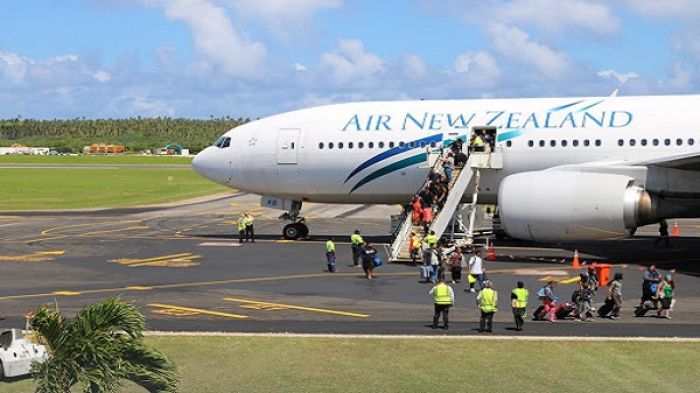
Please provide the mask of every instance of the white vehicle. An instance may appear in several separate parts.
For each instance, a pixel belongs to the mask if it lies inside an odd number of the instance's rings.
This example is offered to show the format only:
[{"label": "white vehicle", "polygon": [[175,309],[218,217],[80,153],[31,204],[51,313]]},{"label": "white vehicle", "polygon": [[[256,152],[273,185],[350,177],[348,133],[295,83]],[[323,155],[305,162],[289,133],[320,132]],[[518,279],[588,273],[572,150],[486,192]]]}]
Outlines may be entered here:
[{"label": "white vehicle", "polygon": [[[268,117],[232,129],[195,157],[192,167],[201,175],[227,186],[263,196],[263,205],[281,207],[288,211],[285,218],[292,221],[284,230],[285,237],[292,238],[309,232],[300,213],[302,202],[382,204],[408,204],[428,176],[425,148],[445,146],[457,139],[468,140],[475,130],[494,130],[498,133],[493,147],[502,163],[498,170],[485,171],[480,177],[478,203],[498,204],[502,228],[511,237],[539,241],[594,240],[629,236],[640,226],[657,222],[662,218],[700,217],[700,95],[683,96],[458,100],[351,103],[311,108]],[[462,194],[462,202],[469,202],[476,186],[472,181]]]},{"label": "white vehicle", "polygon": [[27,339],[24,333],[21,329],[11,329],[0,332],[0,379],[16,377],[26,375],[30,373],[33,362],[43,362],[48,358],[48,354],[44,345],[36,344]]}]

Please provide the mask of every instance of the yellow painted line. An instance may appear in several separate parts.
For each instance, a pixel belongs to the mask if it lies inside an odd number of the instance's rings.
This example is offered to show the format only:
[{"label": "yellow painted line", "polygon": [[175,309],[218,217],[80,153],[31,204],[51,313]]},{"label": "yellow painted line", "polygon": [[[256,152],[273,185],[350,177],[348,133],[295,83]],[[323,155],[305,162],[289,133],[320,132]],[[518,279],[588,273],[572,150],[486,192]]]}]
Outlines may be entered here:
[{"label": "yellow painted line", "polygon": [[223,300],[235,302],[258,305],[272,307],[308,311],[329,314],[354,317],[361,318],[366,318],[371,315],[354,313],[336,310],[318,308],[301,306],[277,303],[244,299],[229,297],[227,297]]},{"label": "yellow painted line", "polygon": [[122,262],[126,263],[137,262],[144,262],[159,261],[163,260],[180,258],[189,256],[193,255],[190,253],[182,253],[178,254],[173,254],[156,257],[149,258],[143,259],[134,259],[124,258],[112,260],[112,261],[120,263]]},{"label": "yellow painted line", "polygon": [[153,307],[170,310],[193,312],[206,315],[218,316],[237,319],[244,319],[248,318],[248,316],[236,314],[213,311],[202,309],[186,307],[177,306],[158,303],[152,303],[147,306]]},{"label": "yellow painted line", "polygon": [[61,250],[62,251],[51,251],[39,252],[36,254],[45,255],[61,255],[65,254],[65,251]]},{"label": "yellow painted line", "polygon": [[52,292],[53,295],[70,296],[74,296],[83,294],[81,293],[83,292],[71,291],[64,290],[66,291],[56,291]]},{"label": "yellow painted line", "polygon": [[115,221],[103,221],[91,223],[87,223],[67,225],[60,226],[54,227],[44,230],[39,233],[42,235],[46,235],[57,230],[62,229],[90,226],[106,224],[124,223],[139,222],[142,220],[119,220]]},{"label": "yellow painted line", "polygon": [[55,256],[62,255],[66,252],[64,251],[46,251],[44,252],[36,252],[29,254],[20,255],[16,255],[0,256],[0,261],[21,262],[38,262],[51,261],[55,259]]},{"label": "yellow painted line", "polygon": [[134,226],[125,228],[110,230],[87,232],[80,234],[79,237],[91,237],[97,234],[114,233],[118,232],[131,231],[136,230],[149,229],[149,227],[147,226],[140,225],[138,226]]},{"label": "yellow painted line", "polygon": [[137,291],[143,291],[152,290],[153,288],[154,287],[146,286],[129,286],[125,288],[125,289]]},{"label": "yellow painted line", "polygon": [[570,278],[559,281],[559,283],[564,284],[569,284],[580,281],[580,277],[574,277]]}]

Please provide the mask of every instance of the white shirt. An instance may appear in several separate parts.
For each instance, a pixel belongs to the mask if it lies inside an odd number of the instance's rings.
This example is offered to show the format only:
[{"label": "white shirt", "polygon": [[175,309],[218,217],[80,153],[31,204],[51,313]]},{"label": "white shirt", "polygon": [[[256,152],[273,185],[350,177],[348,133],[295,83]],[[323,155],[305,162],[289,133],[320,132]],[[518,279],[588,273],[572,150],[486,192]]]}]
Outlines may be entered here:
[{"label": "white shirt", "polygon": [[481,258],[475,255],[470,258],[468,265],[469,265],[469,270],[470,274],[476,275],[477,274],[483,274],[483,262]]}]

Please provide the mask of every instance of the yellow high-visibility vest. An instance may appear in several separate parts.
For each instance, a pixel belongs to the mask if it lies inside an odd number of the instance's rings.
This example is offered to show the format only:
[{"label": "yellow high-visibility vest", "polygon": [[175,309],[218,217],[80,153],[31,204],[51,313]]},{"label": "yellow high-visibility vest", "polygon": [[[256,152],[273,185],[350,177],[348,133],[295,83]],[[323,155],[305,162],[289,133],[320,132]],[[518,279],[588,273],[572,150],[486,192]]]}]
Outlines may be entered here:
[{"label": "yellow high-visibility vest", "polygon": [[481,291],[480,306],[481,310],[485,312],[495,312],[496,310],[495,295],[495,291],[490,288],[485,288]]},{"label": "yellow high-visibility vest", "polygon": [[248,216],[244,218],[245,224],[246,225],[248,226],[253,225],[254,220],[255,220],[253,216]]},{"label": "yellow high-visibility vest", "polygon": [[354,245],[360,245],[364,243],[362,236],[358,234],[352,234],[351,237],[351,243]]},{"label": "yellow high-visibility vest", "polygon": [[443,305],[447,305],[452,304],[452,301],[449,292],[449,287],[443,283],[439,283],[435,288],[433,292],[434,300],[435,304]]},{"label": "yellow high-visibility vest", "polygon": [[515,288],[512,292],[516,297],[516,308],[526,308],[527,306],[528,301],[529,297],[529,291],[525,288]]},{"label": "yellow high-visibility vest", "polygon": [[433,235],[429,235],[424,238],[424,242],[429,245],[429,246],[433,244],[437,244],[439,240],[437,236]]},{"label": "yellow high-visibility vest", "polygon": [[326,243],[326,248],[327,252],[335,252],[335,247],[334,243],[330,240],[329,239]]},{"label": "yellow high-visibility vest", "polygon": [[237,222],[237,227],[239,231],[245,230],[246,224],[245,217],[240,217]]}]

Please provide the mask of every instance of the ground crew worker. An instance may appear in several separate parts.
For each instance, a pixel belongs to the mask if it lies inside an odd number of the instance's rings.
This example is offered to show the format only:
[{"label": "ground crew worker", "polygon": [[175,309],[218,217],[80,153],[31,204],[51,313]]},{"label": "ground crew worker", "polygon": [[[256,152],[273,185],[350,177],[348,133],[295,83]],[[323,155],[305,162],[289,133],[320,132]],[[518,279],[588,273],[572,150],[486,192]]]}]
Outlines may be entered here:
[{"label": "ground crew worker", "polygon": [[485,142],[484,141],[482,137],[480,132],[476,132],[478,133],[475,133],[472,140],[471,141],[471,145],[472,151],[484,151]]},{"label": "ground crew worker", "polygon": [[529,297],[529,291],[524,287],[524,283],[521,281],[517,281],[517,288],[513,289],[511,296],[511,301],[512,309],[516,325],[516,331],[521,331],[526,317],[526,309]]},{"label": "ground crew worker", "polygon": [[239,235],[239,243],[244,243],[242,242],[247,241],[246,232],[245,216],[243,215],[242,215],[238,218],[237,223],[237,227]]},{"label": "ground crew worker", "polygon": [[428,248],[433,245],[437,245],[437,244],[439,240],[437,236],[435,235],[435,231],[433,231],[431,230],[429,234],[423,239],[423,242],[427,244]]},{"label": "ground crew worker", "polygon": [[245,230],[246,238],[247,238],[253,243],[255,243],[254,227],[253,225],[255,218],[247,212],[244,213],[245,221]]},{"label": "ground crew worker", "polygon": [[452,288],[446,284],[444,276],[439,276],[439,283],[432,288],[428,294],[433,295],[434,309],[434,314],[433,318],[432,329],[437,329],[440,314],[442,314],[444,324],[442,329],[447,330],[449,326],[448,316],[450,307],[454,304],[454,292]]},{"label": "ground crew worker", "polygon": [[336,262],[335,245],[333,241],[333,238],[329,238],[326,243],[326,254],[328,270],[330,273],[334,273],[336,270],[336,265],[335,267]]},{"label": "ground crew worker", "polygon": [[418,258],[419,258],[421,247],[421,242],[418,236],[413,232],[411,232],[410,237],[409,250],[411,259],[414,264],[417,263]]},{"label": "ground crew worker", "polygon": [[360,230],[357,228],[351,236],[351,243],[352,257],[353,267],[359,267],[359,259],[362,251],[362,247],[364,244],[364,240],[360,234]]},{"label": "ground crew worker", "polygon": [[492,289],[492,283],[489,279],[484,282],[484,287],[477,296],[477,304],[481,311],[481,315],[479,328],[479,332],[492,332],[492,325],[493,317],[497,309],[498,299],[497,292]]}]

